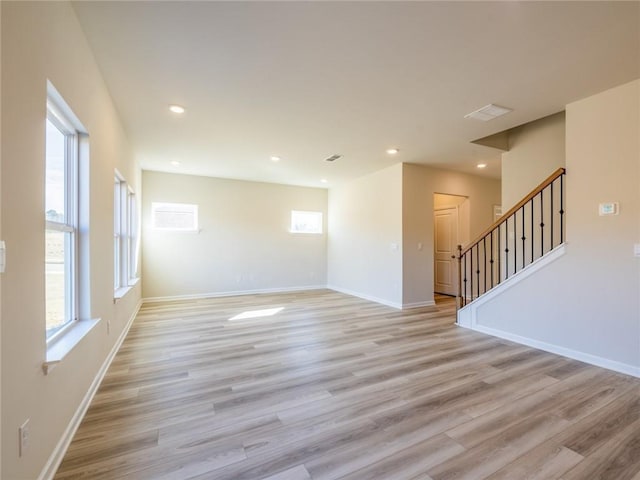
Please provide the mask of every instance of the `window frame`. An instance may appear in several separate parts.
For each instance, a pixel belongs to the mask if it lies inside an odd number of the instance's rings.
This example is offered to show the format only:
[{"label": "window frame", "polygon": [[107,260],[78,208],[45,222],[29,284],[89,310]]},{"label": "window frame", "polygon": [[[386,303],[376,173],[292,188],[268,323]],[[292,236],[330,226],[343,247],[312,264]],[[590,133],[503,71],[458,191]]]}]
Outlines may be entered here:
[{"label": "window frame", "polygon": [[138,280],[138,234],[137,236],[138,227],[137,197],[134,190],[128,184],[127,189],[127,205],[128,209],[127,222],[128,227],[126,240],[127,244],[128,285],[131,286],[135,284]]},{"label": "window frame", "polygon": [[[197,233],[200,231],[199,226],[199,205],[197,204],[171,202],[151,202],[151,228],[155,230],[167,232],[176,232]],[[160,206],[186,206],[191,208],[194,219],[194,223],[192,227],[187,228],[165,227],[157,226],[156,221],[156,212]]]},{"label": "window frame", "polygon": [[[324,232],[324,216],[322,211],[313,211],[291,210],[290,221],[290,233],[294,234],[313,235],[322,235]],[[295,217],[300,214],[316,216],[319,221],[318,224],[318,229],[313,231],[305,230],[300,230],[296,229]]]},{"label": "window frame", "polygon": [[[45,231],[62,232],[65,236],[65,285],[64,289],[65,323],[56,330],[50,333],[50,329],[46,328],[45,333],[46,342],[49,346],[58,339],[76,323],[79,317],[78,256],[79,185],[78,181],[79,159],[79,138],[80,132],[74,127],[72,121],[48,98],[46,119],[63,134],[65,139],[64,150],[64,197],[65,211],[64,222],[48,220],[45,212]],[[47,168],[45,154],[45,173]]]},{"label": "window frame", "polygon": [[120,173],[116,169],[114,179],[114,298],[120,298],[138,281],[137,272],[137,257],[136,253],[137,247],[137,208],[135,192]]},{"label": "window frame", "polygon": [[124,180],[117,170],[116,170],[114,178],[114,212],[113,210],[114,218],[114,241],[113,245],[114,249],[114,291],[117,291],[124,286],[122,282],[123,274],[122,268],[123,262],[122,233],[122,226],[123,222],[122,218],[123,214],[122,195]]}]

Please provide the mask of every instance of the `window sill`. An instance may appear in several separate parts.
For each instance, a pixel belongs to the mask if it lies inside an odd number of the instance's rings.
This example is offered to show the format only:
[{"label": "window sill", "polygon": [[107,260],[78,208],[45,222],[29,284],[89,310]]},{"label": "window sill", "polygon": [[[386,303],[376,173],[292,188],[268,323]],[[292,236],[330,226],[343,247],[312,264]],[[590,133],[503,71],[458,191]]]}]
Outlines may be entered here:
[{"label": "window sill", "polygon": [[134,286],[139,282],[139,278],[134,278],[136,279],[131,279],[130,278],[129,283],[130,284],[125,287],[121,287],[115,290],[114,293],[114,303],[115,303],[120,299],[124,297],[129,291],[131,291]]},{"label": "window sill", "polygon": [[131,286],[126,286],[128,287],[123,287],[119,288],[114,291],[114,303],[125,296],[132,288]]},{"label": "window sill", "polygon": [[61,362],[68,353],[72,351],[75,346],[100,322],[100,318],[96,319],[83,320],[77,321],[64,332],[59,338],[47,345],[46,360],[42,366],[45,375],[47,375],[57,364]]}]

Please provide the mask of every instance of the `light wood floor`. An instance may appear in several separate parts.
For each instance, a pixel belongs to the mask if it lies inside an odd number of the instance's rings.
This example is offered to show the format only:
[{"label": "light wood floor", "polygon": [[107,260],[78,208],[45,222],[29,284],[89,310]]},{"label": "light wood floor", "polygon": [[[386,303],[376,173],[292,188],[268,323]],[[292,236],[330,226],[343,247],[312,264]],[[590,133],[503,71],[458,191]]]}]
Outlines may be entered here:
[{"label": "light wood floor", "polygon": [[[453,301],[442,296],[437,307],[401,311],[326,290],[292,294],[262,295],[155,304],[143,307],[106,376],[58,472],[56,479],[264,479],[275,480],[322,479],[443,480],[447,479],[640,480],[640,380],[455,327]],[[269,316],[234,318],[245,311]]]}]

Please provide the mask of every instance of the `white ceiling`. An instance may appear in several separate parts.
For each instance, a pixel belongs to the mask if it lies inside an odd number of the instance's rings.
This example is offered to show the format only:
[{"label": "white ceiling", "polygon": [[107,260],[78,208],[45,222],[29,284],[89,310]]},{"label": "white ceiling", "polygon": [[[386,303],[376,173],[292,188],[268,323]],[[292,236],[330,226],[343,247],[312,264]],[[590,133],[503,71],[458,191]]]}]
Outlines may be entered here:
[{"label": "white ceiling", "polygon": [[[562,110],[565,104],[640,77],[640,2],[110,2],[73,2],[141,166],[145,169],[322,187],[328,187],[400,161],[423,164],[500,177],[500,151],[469,142]],[[462,117],[491,102],[515,109],[512,113],[486,123]],[[181,118],[166,109],[173,102],[188,108]],[[344,157],[331,164],[323,159],[337,152]],[[400,153],[393,158],[384,152],[388,147],[399,147]],[[483,172],[474,168],[479,161],[490,164]],[[283,157],[277,164],[269,160],[271,154]],[[171,166],[172,159],[181,161],[180,167]]]}]

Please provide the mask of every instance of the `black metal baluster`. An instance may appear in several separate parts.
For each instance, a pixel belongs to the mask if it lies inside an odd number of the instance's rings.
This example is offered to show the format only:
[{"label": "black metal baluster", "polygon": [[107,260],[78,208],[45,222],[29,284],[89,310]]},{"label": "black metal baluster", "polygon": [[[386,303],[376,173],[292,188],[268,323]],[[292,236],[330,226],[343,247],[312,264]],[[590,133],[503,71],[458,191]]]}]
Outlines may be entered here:
[{"label": "black metal baluster", "polygon": [[483,292],[484,294],[487,290],[487,269],[486,240],[486,235],[483,239],[483,260],[484,268],[483,266],[484,272],[484,288]]},{"label": "black metal baluster", "polygon": [[479,247],[479,243],[476,244],[477,266],[476,272],[477,280],[477,284],[476,288],[477,290],[477,294],[476,298],[480,297],[480,262]]},{"label": "black metal baluster", "polygon": [[564,213],[563,204],[564,199],[563,198],[563,185],[564,175],[563,173],[560,177],[560,212],[559,210],[560,216],[560,243],[563,243],[564,239],[564,228],[563,217]]},{"label": "black metal baluster", "polygon": [[502,223],[498,226],[497,245],[497,259],[498,265],[497,272],[498,276],[497,281],[498,284],[501,283],[502,278],[501,265],[501,258],[502,254],[501,247],[501,227]]},{"label": "black metal baluster", "polygon": [[525,230],[525,215],[524,204],[521,209],[522,215],[522,266],[523,270],[525,266],[525,249],[526,251],[525,243],[526,239]]},{"label": "black metal baluster", "polygon": [[544,254],[544,207],[543,194],[544,190],[540,192],[540,197],[541,217],[541,221],[540,225],[541,229],[541,256],[545,255]]},{"label": "black metal baluster", "polygon": [[509,252],[508,231],[508,219],[509,221],[508,217],[505,222],[505,280],[508,279],[509,275]]},{"label": "black metal baluster", "polygon": [[463,281],[464,285],[463,290],[463,297],[461,301],[463,305],[466,305],[467,291],[467,253],[465,253],[464,256],[464,276]]},{"label": "black metal baluster", "polygon": [[534,258],[534,237],[535,239],[534,232],[534,203],[533,198],[531,201],[530,199],[531,211],[531,217],[530,221],[531,225],[530,237],[531,251],[531,261],[533,264]]},{"label": "black metal baluster", "polygon": [[468,251],[471,255],[469,258],[469,285],[471,288],[471,294],[469,298],[473,303],[473,247]]},{"label": "black metal baluster", "polygon": [[550,232],[551,243],[550,248],[553,249],[554,247],[554,216],[555,218],[554,209],[554,192],[553,188],[555,180],[550,184],[550,213],[551,217]]},{"label": "black metal baluster", "polygon": [[491,288],[495,287],[494,286],[494,250],[493,243],[494,231],[496,230],[493,230],[490,235],[490,245],[491,253],[490,264],[491,272],[490,276],[491,282]]},{"label": "black metal baluster", "polygon": [[514,266],[514,274],[517,273],[517,214],[518,213],[514,212],[513,217],[513,226],[514,230],[513,235],[514,244],[513,242],[514,258],[514,262],[513,260]]}]

